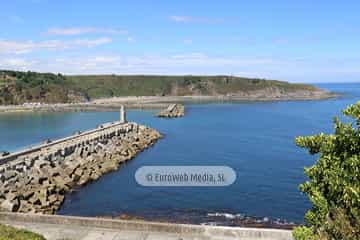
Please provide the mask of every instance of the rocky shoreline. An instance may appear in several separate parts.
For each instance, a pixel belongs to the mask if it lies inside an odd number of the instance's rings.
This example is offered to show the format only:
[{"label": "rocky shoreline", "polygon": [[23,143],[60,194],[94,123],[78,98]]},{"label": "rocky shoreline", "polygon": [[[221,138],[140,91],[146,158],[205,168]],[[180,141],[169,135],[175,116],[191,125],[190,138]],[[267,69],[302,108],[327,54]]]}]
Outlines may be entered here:
[{"label": "rocky shoreline", "polygon": [[170,103],[188,102],[192,103],[213,102],[230,102],[253,101],[292,101],[319,100],[333,98],[338,96],[338,94],[329,92],[324,90],[312,91],[300,91],[289,93],[283,93],[273,90],[269,90],[265,91],[260,91],[227,95],[203,96],[140,96],[116,97],[99,99],[95,99],[88,102],[68,103],[45,104],[43,103],[31,103],[20,105],[4,105],[0,106],[0,113],[45,112],[56,112],[79,111],[117,111],[121,105],[125,105],[127,109],[163,109],[168,107]]},{"label": "rocky shoreline", "polygon": [[135,123],[119,123],[108,126],[100,126],[101,130],[94,130],[88,134],[78,138],[67,139],[51,145],[51,143],[43,147],[36,149],[30,149],[26,155],[12,156],[0,158],[0,210],[15,212],[24,212],[54,214],[63,202],[65,194],[77,187],[96,180],[104,174],[111,171],[118,169],[121,164],[133,158],[140,152],[154,144],[162,135],[155,130]]},{"label": "rocky shoreline", "polygon": [[181,224],[188,224],[205,225],[218,226],[241,227],[268,228],[281,229],[286,229],[290,230],[297,226],[301,226],[301,224],[287,221],[282,219],[275,219],[267,217],[259,217],[249,216],[242,214],[221,213],[213,212],[209,212],[193,209],[181,209],[169,209],[169,212],[160,212],[144,213],[144,215],[140,215],[122,214],[111,216],[99,216],[99,218],[105,218],[127,220],[131,220],[157,222],[161,222]]}]

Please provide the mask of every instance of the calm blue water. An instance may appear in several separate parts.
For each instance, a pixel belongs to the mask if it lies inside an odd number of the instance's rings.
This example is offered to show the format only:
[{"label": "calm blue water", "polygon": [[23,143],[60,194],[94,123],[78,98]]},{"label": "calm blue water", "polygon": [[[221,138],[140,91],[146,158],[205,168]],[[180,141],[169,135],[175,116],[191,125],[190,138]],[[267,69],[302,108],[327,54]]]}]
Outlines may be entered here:
[{"label": "calm blue water", "polygon": [[[285,219],[289,221],[302,222],[304,213],[310,206],[305,196],[298,191],[298,185],[305,181],[302,168],[313,164],[314,158],[294,145],[294,136],[307,135],[323,132],[328,133],[332,131],[332,117],[339,114],[344,107],[360,99],[360,84],[327,84],[320,87],[344,93],[343,97],[331,100],[218,104],[202,104],[188,105],[186,117],[170,120],[153,117],[154,111],[130,111],[127,116],[130,120],[142,123],[157,129],[165,135],[155,146],[145,151],[117,171],[106,175],[98,180],[68,195],[58,214],[67,214],[89,216],[127,214],[154,218],[179,217],[216,212]],[[76,131],[95,127],[97,124],[117,120],[118,112],[81,112],[79,113],[56,113],[0,115],[0,150],[14,150],[46,139],[63,137]],[[216,188],[148,188],[139,186],[135,181],[134,176],[136,170],[143,165],[228,165],[237,172],[237,180],[232,186]]]}]

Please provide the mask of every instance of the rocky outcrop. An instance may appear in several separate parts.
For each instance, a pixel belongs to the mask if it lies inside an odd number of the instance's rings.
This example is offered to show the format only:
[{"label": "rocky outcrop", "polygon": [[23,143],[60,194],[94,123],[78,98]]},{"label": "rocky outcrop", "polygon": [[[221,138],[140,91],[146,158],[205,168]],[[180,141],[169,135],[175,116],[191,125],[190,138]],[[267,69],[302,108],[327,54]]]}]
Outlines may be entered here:
[{"label": "rocky outcrop", "polygon": [[173,118],[180,117],[184,116],[185,110],[185,109],[184,105],[180,104],[170,104],[168,107],[157,114],[158,117]]},{"label": "rocky outcrop", "polygon": [[153,144],[161,137],[160,133],[153,129],[133,123],[126,123],[121,125],[117,124],[112,127],[99,126],[104,130],[90,132],[78,138],[73,137],[51,144],[51,143],[27,153],[14,156],[10,155],[8,159],[0,159],[0,209],[13,212],[53,213],[59,208],[64,200],[64,195],[75,187],[94,181],[106,173],[118,169],[119,165],[131,159],[137,154]]}]

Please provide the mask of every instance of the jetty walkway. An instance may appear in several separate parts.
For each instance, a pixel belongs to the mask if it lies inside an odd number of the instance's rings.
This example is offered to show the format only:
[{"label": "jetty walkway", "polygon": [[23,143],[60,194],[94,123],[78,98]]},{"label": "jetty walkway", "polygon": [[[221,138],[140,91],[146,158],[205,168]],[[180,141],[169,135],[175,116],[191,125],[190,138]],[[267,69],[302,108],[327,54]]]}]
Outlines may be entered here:
[{"label": "jetty walkway", "polygon": [[118,169],[119,165],[131,159],[146,148],[154,144],[162,135],[155,130],[142,125],[126,121],[125,111],[122,106],[120,114],[120,121],[111,123],[102,124],[95,129],[80,133],[51,142],[49,142],[28,148],[21,151],[15,152],[0,158],[0,210],[12,212],[55,213],[64,200],[65,194],[70,191],[76,186],[80,186],[88,182],[96,180],[104,174],[111,171]]}]

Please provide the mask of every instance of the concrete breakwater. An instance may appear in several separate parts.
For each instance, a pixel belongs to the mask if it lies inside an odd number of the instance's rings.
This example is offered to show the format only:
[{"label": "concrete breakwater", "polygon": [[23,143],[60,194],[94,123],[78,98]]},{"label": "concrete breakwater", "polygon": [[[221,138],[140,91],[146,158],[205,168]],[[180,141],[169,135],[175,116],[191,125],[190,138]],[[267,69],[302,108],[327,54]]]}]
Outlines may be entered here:
[{"label": "concrete breakwater", "polygon": [[[0,209],[5,211],[20,212],[46,213],[53,214],[61,205],[64,199],[64,195],[75,187],[97,179],[104,174],[110,171],[116,170],[120,164],[132,158],[138,153],[156,142],[162,135],[155,130],[135,123],[126,123],[124,120],[119,122],[104,124],[95,129],[34,147],[18,152],[13,153],[6,156],[0,157]],[[126,118],[122,113],[122,119]]]},{"label": "concrete breakwater", "polygon": [[170,104],[167,108],[158,113],[157,116],[160,117],[171,118],[180,117],[184,116],[185,110],[185,109],[184,105],[180,104]]},{"label": "concrete breakwater", "polygon": [[0,104],[0,114],[5,113],[11,113],[34,112],[72,112],[95,111],[99,112],[108,111],[117,111],[121,105],[126,105],[126,109],[162,109],[168,106],[168,104],[159,102],[159,103],[153,102],[148,103],[146,102],[142,103],[132,102],[103,102],[105,103],[99,102],[86,102],[82,103],[65,103],[49,104],[41,103],[35,104],[13,105],[9,105],[5,106]]}]

